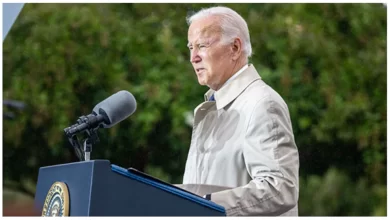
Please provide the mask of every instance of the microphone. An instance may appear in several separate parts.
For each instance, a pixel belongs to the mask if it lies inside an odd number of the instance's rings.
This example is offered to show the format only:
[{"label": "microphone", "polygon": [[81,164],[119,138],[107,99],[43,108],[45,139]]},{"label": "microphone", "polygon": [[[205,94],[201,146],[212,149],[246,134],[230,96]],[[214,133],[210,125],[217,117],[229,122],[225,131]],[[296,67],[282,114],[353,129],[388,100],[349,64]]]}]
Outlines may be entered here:
[{"label": "microphone", "polygon": [[92,113],[86,116],[82,116],[78,119],[77,123],[69,127],[64,129],[67,136],[72,136],[78,133],[88,129],[93,129],[101,127],[108,128],[113,126],[126,118],[135,112],[136,108],[136,101],[133,95],[129,91],[122,90],[112,95],[96,105],[93,109]]},{"label": "microphone", "polygon": [[133,95],[127,91],[123,90],[114,94],[95,106],[93,110],[95,112],[98,107],[98,114],[102,115],[106,118],[103,124],[102,124],[104,128],[109,128],[113,126],[131,115],[136,111],[136,101]]}]

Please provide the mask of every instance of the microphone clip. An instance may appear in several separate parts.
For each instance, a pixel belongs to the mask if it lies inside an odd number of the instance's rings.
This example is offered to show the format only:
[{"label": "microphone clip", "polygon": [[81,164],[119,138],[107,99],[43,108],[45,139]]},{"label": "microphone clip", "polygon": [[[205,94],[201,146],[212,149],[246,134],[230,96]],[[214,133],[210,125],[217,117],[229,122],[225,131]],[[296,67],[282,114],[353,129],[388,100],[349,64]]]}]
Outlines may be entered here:
[{"label": "microphone clip", "polygon": [[[78,157],[80,161],[89,161],[90,159],[90,155],[92,151],[92,146],[100,141],[98,136],[97,131],[99,127],[91,127],[85,128],[85,126],[82,130],[76,129],[78,131],[73,133],[74,129],[79,127],[90,123],[90,117],[86,116],[82,116],[77,120],[77,124],[74,125],[70,127],[64,129],[64,132],[66,136],[67,136],[70,143],[73,147],[77,157]],[[86,137],[83,141],[83,146],[81,146],[80,142],[77,136],[77,134],[83,132],[85,132],[84,133]]]}]

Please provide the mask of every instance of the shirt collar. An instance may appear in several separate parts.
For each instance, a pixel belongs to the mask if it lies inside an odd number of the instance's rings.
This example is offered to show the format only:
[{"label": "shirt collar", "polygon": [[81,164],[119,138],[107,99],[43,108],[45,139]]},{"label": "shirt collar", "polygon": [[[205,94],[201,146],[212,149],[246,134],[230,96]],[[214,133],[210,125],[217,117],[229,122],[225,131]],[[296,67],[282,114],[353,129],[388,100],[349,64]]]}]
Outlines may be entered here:
[{"label": "shirt collar", "polygon": [[245,70],[247,69],[249,65],[247,64],[245,65],[238,71],[225,82],[220,89],[221,89],[228,84],[240,74]]}]

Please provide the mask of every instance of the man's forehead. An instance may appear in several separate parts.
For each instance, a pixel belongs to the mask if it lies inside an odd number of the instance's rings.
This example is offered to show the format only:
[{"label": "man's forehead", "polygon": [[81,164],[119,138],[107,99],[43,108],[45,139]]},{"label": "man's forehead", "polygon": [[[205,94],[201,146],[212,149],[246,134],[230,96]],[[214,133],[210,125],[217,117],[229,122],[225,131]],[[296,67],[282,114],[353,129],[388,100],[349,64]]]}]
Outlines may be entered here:
[{"label": "man's forehead", "polygon": [[212,24],[198,25],[195,27],[190,27],[188,34],[188,40],[196,40],[202,38],[209,38],[216,37],[220,36],[221,32],[221,27],[217,24]]},{"label": "man's forehead", "polygon": [[215,35],[221,32],[221,28],[218,24],[214,23],[210,23],[203,25],[199,25],[199,28],[195,29],[195,33],[200,35],[205,36]]}]

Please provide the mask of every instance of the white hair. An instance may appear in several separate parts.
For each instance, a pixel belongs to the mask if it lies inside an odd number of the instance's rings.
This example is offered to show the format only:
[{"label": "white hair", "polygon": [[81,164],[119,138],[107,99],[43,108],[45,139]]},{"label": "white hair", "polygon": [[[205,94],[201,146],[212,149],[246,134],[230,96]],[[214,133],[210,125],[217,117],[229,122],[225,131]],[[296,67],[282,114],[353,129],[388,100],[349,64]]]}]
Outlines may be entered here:
[{"label": "white hair", "polygon": [[233,39],[237,37],[240,38],[243,44],[243,51],[248,59],[252,54],[252,49],[250,39],[249,30],[246,21],[235,11],[227,7],[218,6],[218,7],[205,8],[192,15],[187,18],[187,22],[189,26],[193,21],[210,16],[215,16],[219,17],[221,22],[222,38],[225,43],[229,43],[233,42]]}]

